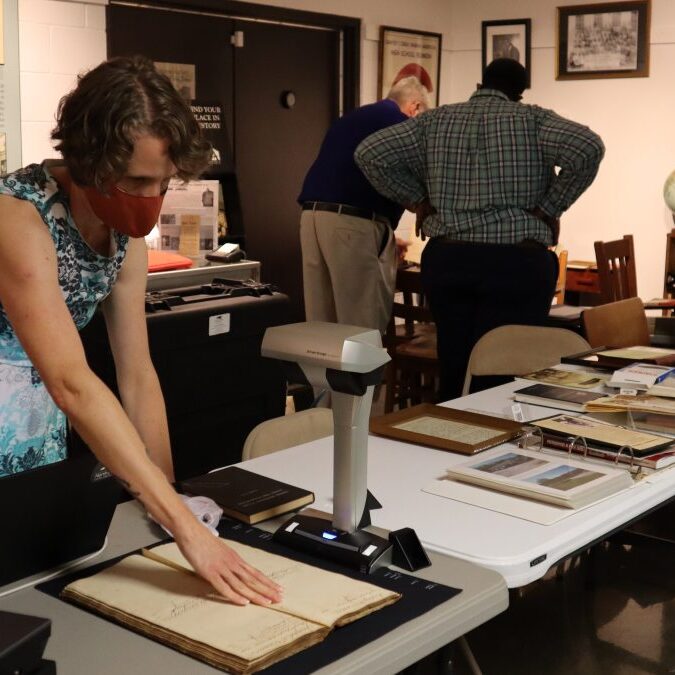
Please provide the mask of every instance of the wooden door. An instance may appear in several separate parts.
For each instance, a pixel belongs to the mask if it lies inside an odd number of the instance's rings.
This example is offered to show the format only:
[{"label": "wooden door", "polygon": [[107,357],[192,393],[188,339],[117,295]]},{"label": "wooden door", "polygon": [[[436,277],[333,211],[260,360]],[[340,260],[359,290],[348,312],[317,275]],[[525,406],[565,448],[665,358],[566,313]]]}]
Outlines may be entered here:
[{"label": "wooden door", "polygon": [[235,153],[248,257],[261,261],[263,278],[278,285],[291,299],[296,320],[304,320],[302,297],[302,272],[299,233],[300,209],[296,201],[305,175],[316,155],[324,135],[338,111],[338,32],[331,30],[316,30],[294,26],[238,21],[234,29],[243,31],[243,47],[235,49]]},{"label": "wooden door", "polygon": [[[141,53],[156,61],[194,65],[196,74],[196,102],[215,102],[222,105],[224,128],[220,136],[209,136],[220,152],[223,162],[218,173],[233,176],[232,184],[238,185],[239,194],[229,196],[236,201],[236,221],[228,209],[228,219],[236,234],[241,234],[237,221],[241,218],[246,251],[249,258],[261,261],[261,280],[275,284],[291,298],[293,316],[297,320],[303,320],[301,255],[299,241],[299,207],[296,201],[305,174],[316,154],[326,131],[338,114],[339,68],[339,29],[315,29],[283,24],[237,20],[217,16],[148,7],[109,5],[108,10],[108,51],[111,56]],[[235,31],[242,31],[243,46],[234,48],[230,39]],[[289,92],[295,96],[295,105],[290,103]]]},{"label": "wooden door", "polygon": [[184,64],[195,68],[195,97],[191,100],[192,104],[211,102],[221,106],[223,113],[223,122],[219,131],[208,130],[207,136],[219,152],[222,160],[219,170],[229,172],[234,171],[233,144],[233,84],[234,72],[233,49],[230,43],[234,23],[230,19],[196,13],[181,13],[149,7],[138,7],[110,5],[107,12],[108,56],[125,56],[141,54],[157,62]]}]

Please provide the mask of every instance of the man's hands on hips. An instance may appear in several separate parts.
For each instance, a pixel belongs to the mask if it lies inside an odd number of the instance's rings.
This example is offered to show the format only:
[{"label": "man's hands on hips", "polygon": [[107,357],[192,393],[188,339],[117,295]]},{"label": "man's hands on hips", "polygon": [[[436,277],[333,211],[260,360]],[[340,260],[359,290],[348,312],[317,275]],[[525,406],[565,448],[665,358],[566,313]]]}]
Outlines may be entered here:
[{"label": "man's hands on hips", "polygon": [[527,210],[527,212],[544,222],[551,231],[553,239],[552,243],[554,246],[558,244],[560,229],[560,219],[547,215],[540,207],[535,207],[532,209]]},{"label": "man's hands on hips", "polygon": [[406,206],[406,209],[416,214],[415,232],[416,236],[420,237],[423,242],[427,238],[422,229],[423,221],[429,216],[436,213],[435,209],[431,204],[428,197],[414,205]]}]

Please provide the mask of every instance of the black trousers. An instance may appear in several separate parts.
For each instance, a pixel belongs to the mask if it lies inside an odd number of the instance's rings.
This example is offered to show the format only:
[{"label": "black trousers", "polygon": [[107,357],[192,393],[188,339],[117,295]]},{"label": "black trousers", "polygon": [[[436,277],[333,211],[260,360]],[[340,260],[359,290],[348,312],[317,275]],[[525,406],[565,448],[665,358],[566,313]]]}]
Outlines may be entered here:
[{"label": "black trousers", "polygon": [[[529,245],[478,244],[461,242],[449,242],[439,238],[432,238],[423,251],[421,272],[423,288],[427,295],[437,328],[440,369],[440,401],[460,397],[470,353],[474,345],[483,334],[496,327],[507,324],[544,325],[549,312],[558,274],[558,257],[543,246]],[[487,386],[494,384],[494,379]]]}]

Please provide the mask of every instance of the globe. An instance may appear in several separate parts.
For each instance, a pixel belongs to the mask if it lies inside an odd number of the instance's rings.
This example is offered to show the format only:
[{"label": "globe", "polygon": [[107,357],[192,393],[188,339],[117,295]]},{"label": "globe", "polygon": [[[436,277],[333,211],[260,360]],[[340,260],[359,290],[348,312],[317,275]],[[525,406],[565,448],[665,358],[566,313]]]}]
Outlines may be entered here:
[{"label": "globe", "polygon": [[673,170],[667,178],[664,185],[663,192],[665,201],[668,206],[675,215],[675,172]]}]

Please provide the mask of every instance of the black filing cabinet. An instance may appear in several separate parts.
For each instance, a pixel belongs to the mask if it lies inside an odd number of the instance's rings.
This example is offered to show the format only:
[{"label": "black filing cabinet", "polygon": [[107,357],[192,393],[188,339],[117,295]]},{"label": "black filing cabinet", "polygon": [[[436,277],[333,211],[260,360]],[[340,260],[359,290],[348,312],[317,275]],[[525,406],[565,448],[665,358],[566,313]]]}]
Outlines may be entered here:
[{"label": "black filing cabinet", "polygon": [[[260,356],[261,343],[266,328],[289,322],[290,308],[288,297],[262,284],[223,280],[215,280],[204,286],[180,288],[151,293],[146,296],[146,314],[151,355],[159,377],[166,403],[176,479],[185,479],[217,467],[240,461],[244,440],[253,427],[264,420],[284,415],[286,390],[285,379],[277,362]],[[102,316],[99,312],[81,334],[90,366],[117,394],[113,362]]]}]

